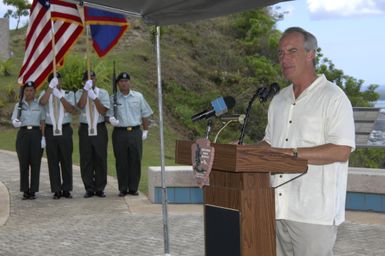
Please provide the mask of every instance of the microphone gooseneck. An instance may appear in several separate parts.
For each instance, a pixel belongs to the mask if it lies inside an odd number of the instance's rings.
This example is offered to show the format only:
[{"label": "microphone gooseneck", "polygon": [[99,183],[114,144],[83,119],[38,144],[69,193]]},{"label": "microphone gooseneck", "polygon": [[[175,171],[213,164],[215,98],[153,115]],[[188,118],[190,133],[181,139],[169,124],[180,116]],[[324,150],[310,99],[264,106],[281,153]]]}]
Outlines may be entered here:
[{"label": "microphone gooseneck", "polygon": [[277,83],[273,83],[268,87],[262,87],[258,88],[256,92],[250,100],[246,111],[244,121],[241,129],[240,136],[238,143],[239,145],[243,144],[244,137],[245,133],[245,131],[248,121],[251,108],[253,103],[257,97],[259,98],[260,102],[264,102],[271,97],[272,97],[277,93],[279,92],[280,88],[278,84]]}]

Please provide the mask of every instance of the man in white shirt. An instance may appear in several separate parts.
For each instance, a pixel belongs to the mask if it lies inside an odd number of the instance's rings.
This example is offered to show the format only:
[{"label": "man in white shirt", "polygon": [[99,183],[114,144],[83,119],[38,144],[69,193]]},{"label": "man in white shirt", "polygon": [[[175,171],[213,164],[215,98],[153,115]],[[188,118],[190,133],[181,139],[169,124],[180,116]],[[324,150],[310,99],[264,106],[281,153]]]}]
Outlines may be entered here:
[{"label": "man in white shirt", "polygon": [[283,74],[292,84],[282,90],[273,99],[269,107],[268,122],[264,139],[259,145],[267,147],[274,151],[308,160],[308,170],[304,175],[292,174],[272,175],[271,184],[275,188],[277,255],[300,255],[323,256],[332,255],[337,233],[337,227],[344,221],[348,163],[349,155],[355,148],[355,137],[353,113],[351,103],[343,91],[336,85],[327,80],[325,76],[316,74],[315,65],[317,42],[316,38],[310,33],[298,27],[287,28],[279,41],[279,60]]}]

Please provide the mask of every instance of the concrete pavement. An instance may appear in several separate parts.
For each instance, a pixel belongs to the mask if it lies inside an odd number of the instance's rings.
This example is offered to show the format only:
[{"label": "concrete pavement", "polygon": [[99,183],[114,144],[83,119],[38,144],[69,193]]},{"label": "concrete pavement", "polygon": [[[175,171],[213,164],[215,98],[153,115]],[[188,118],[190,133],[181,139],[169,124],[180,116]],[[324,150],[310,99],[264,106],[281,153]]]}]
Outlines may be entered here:
[{"label": "concrete pavement", "polygon": [[[151,204],[142,192],[138,197],[128,196],[122,198],[117,196],[118,191],[116,181],[113,177],[108,177],[108,184],[106,188],[107,198],[83,198],[84,190],[78,167],[74,165],[74,184],[73,199],[67,199],[53,200],[49,187],[47,162],[43,159],[40,178],[40,189],[36,200],[21,200],[22,195],[19,191],[19,171],[16,153],[0,150],[0,256],[44,256],[115,255],[132,255],[147,256],[164,255],[164,236],[162,210],[160,205]],[[340,227],[335,250],[335,256],[385,255],[385,214],[349,212],[347,216],[348,220]],[[171,255],[204,256],[203,217],[202,205],[168,205],[169,246]]]}]

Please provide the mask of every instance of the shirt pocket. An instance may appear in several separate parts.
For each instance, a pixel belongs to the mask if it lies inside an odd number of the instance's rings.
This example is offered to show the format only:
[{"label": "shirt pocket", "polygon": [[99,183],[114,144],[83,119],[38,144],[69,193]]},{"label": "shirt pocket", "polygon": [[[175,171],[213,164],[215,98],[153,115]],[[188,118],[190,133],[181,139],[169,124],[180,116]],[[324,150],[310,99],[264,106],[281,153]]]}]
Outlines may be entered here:
[{"label": "shirt pocket", "polygon": [[128,106],[131,108],[139,108],[140,104],[140,102],[136,100],[134,101],[132,101],[128,102]]},{"label": "shirt pocket", "polygon": [[39,123],[41,118],[41,109],[37,107],[38,108],[32,108],[30,112],[29,111],[30,119],[31,121],[35,123]]},{"label": "shirt pocket", "polygon": [[298,136],[300,143],[299,147],[310,147],[322,144],[324,143],[324,124],[323,119],[316,115],[310,116],[312,115],[307,115],[307,116],[301,119],[302,126],[300,123],[298,131]]},{"label": "shirt pocket", "polygon": [[140,102],[138,101],[131,101],[128,103],[130,110],[135,111],[140,110]]}]

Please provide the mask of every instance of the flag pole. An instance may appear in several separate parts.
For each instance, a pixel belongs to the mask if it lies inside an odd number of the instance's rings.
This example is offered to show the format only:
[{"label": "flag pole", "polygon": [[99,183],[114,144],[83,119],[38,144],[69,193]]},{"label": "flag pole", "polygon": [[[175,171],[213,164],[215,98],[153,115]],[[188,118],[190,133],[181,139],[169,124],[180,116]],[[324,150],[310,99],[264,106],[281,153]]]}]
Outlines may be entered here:
[{"label": "flag pole", "polygon": [[[86,23],[86,46],[87,62],[87,66],[88,80],[92,79],[91,78],[90,59],[90,51],[89,46],[90,42],[89,37],[89,25],[88,27]],[[87,100],[87,104],[89,109],[90,117],[90,122],[89,126],[91,127],[90,132],[90,134],[94,134],[95,133],[93,125],[94,121],[94,119],[93,108],[89,98]],[[89,89],[94,89],[95,85],[93,83],[93,87]],[[84,8],[83,9],[84,11]]]},{"label": "flag pole", "polygon": [[[57,78],[57,73],[56,75],[57,70],[56,63],[56,52],[55,45],[56,45],[54,36],[55,38],[54,22],[52,18],[51,11],[51,9],[49,9],[50,14],[51,30],[51,34],[52,34],[51,39],[53,58],[53,77],[56,78]],[[55,124],[56,130],[55,128],[54,134],[60,134],[60,132],[58,128],[58,121],[59,115],[58,111],[59,103],[57,98],[55,97],[53,97],[54,109]]]},{"label": "flag pole", "polygon": [[[85,20],[85,9],[84,5],[81,5],[81,7],[82,11],[80,12],[82,16],[83,27],[85,27],[86,31],[86,63],[87,75],[87,79],[90,80],[91,78],[91,70],[90,65],[91,67],[90,60],[90,51],[89,29],[89,24],[88,26]],[[89,127],[91,127],[90,132],[90,134],[95,134],[94,127],[93,128],[94,119],[93,108],[89,98],[87,96],[87,101],[86,106],[89,110],[90,116],[90,120]],[[92,86],[94,87],[90,89],[94,89],[95,85]]]},{"label": "flag pole", "polygon": [[52,35],[51,40],[53,56],[53,71],[54,77],[57,77],[56,72],[57,68],[56,67],[56,53],[55,44],[55,40],[54,35],[55,37],[54,28],[54,23],[52,19],[52,16],[50,20],[51,22],[51,33]]}]

